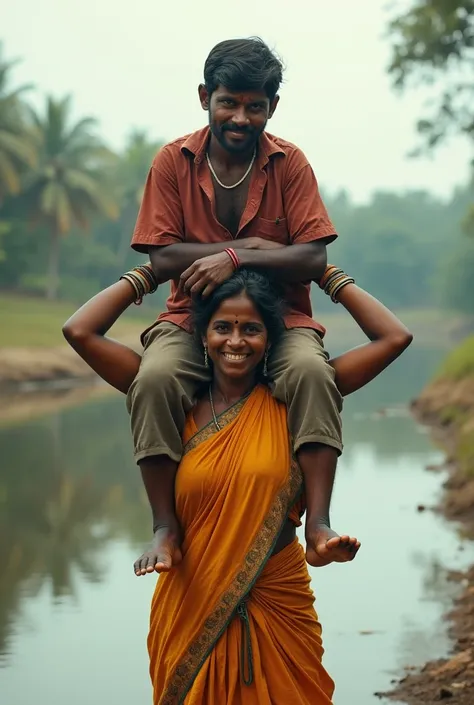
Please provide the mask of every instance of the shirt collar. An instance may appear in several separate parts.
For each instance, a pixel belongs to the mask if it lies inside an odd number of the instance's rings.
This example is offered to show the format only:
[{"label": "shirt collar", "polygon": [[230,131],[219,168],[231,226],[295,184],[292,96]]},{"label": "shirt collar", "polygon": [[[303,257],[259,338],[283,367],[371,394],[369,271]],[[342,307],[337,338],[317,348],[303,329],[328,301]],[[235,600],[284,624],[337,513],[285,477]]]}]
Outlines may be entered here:
[{"label": "shirt collar", "polygon": [[[182,151],[186,150],[193,155],[195,163],[200,163],[204,158],[210,134],[210,128],[207,126],[189,135],[185,140],[181,147]],[[270,159],[274,154],[286,154],[284,150],[278,145],[275,137],[269,134],[264,131],[259,138],[259,152],[257,162],[261,169]]]}]

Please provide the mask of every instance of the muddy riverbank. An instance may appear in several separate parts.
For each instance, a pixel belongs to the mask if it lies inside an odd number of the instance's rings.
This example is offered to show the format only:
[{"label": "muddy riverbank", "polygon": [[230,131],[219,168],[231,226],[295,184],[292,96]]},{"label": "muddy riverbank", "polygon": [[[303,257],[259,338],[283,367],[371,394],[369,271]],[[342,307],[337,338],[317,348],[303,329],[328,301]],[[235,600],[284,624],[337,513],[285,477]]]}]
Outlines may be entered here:
[{"label": "muddy riverbank", "polygon": [[[31,387],[52,384],[77,385],[84,384],[92,384],[97,380],[97,376],[72,348],[65,344],[54,347],[10,347],[0,348],[0,389],[11,391],[29,391]],[[137,335],[122,336],[116,336],[121,342],[139,351],[141,349],[139,340]]]},{"label": "muddy riverbank", "polygon": [[[474,539],[474,376],[467,365],[467,373],[438,378],[428,386],[412,406],[415,418],[431,428],[436,443],[440,445],[446,453],[446,463],[443,469],[448,469],[448,477],[444,484],[441,502],[435,511],[458,523],[460,534]],[[408,672],[395,686],[394,691],[382,695],[412,705],[429,705],[444,701],[459,705],[474,705],[474,566],[465,572],[451,572],[447,578],[458,585],[458,595],[451,610],[446,615],[449,635],[453,643],[450,655],[446,658],[429,662],[419,671]]]}]

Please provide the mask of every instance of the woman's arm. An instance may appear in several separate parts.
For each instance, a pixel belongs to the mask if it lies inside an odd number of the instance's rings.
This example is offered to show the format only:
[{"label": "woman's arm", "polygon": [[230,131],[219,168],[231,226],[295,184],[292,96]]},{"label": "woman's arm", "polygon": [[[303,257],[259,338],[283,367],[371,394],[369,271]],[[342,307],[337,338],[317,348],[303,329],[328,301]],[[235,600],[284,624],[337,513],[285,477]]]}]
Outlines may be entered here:
[{"label": "woman's arm", "polygon": [[119,317],[135,300],[137,295],[129,280],[122,279],[93,297],[68,319],[62,329],[64,337],[85,362],[103,379],[121,392],[126,393],[137,374],[141,360],[140,355],[126,346],[112,339],[105,337],[106,333]]},{"label": "woman's arm", "polygon": [[336,383],[343,396],[353,393],[371,381],[377,376],[401,354],[412,342],[413,336],[394,314],[389,311],[382,303],[354,284],[350,283],[344,286],[337,294],[337,299],[350,314],[371,342],[349,351],[329,361],[335,370]]}]

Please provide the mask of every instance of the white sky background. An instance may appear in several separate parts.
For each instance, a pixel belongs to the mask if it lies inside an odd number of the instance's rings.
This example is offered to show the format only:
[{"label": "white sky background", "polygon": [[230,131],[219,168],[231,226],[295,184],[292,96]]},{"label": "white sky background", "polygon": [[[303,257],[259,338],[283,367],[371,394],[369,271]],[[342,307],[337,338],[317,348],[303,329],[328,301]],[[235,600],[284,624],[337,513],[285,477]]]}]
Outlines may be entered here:
[{"label": "white sky background", "polygon": [[167,141],[197,129],[208,121],[197,100],[197,85],[201,81],[204,61],[211,48],[220,40],[240,36],[259,35],[278,51],[287,65],[286,82],[281,91],[281,102],[267,129],[304,149],[323,188],[332,192],[347,188],[358,202],[366,200],[374,189],[425,188],[447,197],[455,185],[467,182],[469,156],[466,143],[459,140],[444,147],[431,159],[407,159],[407,153],[418,143],[414,125],[422,113],[424,96],[417,90],[398,97],[392,90],[385,70],[390,56],[389,42],[384,36],[389,15],[384,0],[178,0],[135,0],[15,0],[4,3],[1,13],[0,34],[6,56],[24,59],[14,74],[17,83],[32,82],[37,85],[36,104],[44,93],[73,94],[75,116],[93,115],[99,119],[101,133],[112,147],[120,148],[132,127],[146,128],[151,136]]}]

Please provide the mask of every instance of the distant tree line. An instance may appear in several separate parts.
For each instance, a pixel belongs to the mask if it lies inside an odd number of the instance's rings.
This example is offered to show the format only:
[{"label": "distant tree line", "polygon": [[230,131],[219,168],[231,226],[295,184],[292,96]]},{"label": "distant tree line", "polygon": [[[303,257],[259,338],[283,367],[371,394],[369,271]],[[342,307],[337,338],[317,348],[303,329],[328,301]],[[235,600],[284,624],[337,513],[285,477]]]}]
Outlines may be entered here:
[{"label": "distant tree line", "polygon": [[[34,111],[26,99],[32,87],[11,88],[13,63],[5,59],[0,51],[0,290],[80,302],[112,282],[126,269],[143,260],[129,245],[148,169],[160,144],[138,130],[131,133],[123,150],[118,153],[111,150],[100,137],[95,119],[88,117],[72,121],[70,99],[46,97],[43,111]],[[325,202],[341,237],[329,247],[329,259],[344,267],[365,287],[393,308],[442,306],[472,312],[474,257],[473,242],[462,233],[462,222],[471,202],[472,184],[468,184],[444,201],[422,190],[403,193],[376,192],[367,205],[354,204],[347,193],[325,194]],[[146,302],[146,307],[163,308],[168,288],[163,287]],[[318,306],[326,308],[325,297],[318,297]]]}]

